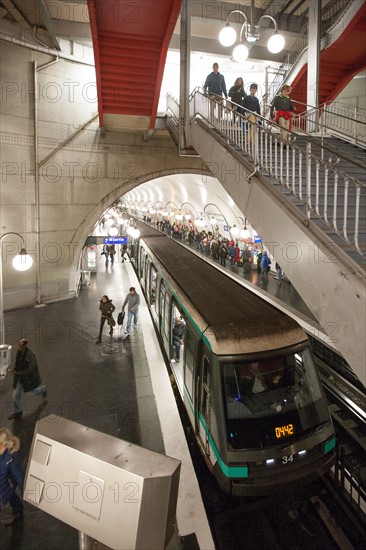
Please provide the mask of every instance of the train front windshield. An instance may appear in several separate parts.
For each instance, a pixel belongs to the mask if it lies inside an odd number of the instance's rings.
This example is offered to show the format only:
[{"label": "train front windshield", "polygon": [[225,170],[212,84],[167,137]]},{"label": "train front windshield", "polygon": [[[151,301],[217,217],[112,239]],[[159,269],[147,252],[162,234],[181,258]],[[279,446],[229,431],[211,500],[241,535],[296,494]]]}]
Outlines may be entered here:
[{"label": "train front windshield", "polygon": [[316,372],[310,348],[306,348],[291,354],[267,359],[259,359],[251,362],[245,361],[221,362],[228,442],[234,449],[262,448],[290,443],[305,433],[313,430],[321,424],[329,420],[329,415],[325,399]]}]

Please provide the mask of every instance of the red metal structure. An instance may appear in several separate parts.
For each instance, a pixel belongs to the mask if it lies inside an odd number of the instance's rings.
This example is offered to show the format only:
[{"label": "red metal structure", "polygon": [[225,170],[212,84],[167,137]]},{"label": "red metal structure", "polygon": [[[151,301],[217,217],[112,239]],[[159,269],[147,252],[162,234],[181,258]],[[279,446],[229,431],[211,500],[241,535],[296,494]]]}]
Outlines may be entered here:
[{"label": "red metal structure", "polygon": [[144,123],[147,129],[154,128],[167,51],[178,17],[182,0],[109,0],[88,0],[88,4],[94,51],[98,96],[99,121],[102,128],[105,124],[106,115],[122,115],[124,122],[128,121],[127,117],[147,117]]},{"label": "red metal structure", "polygon": [[[362,6],[351,22],[345,29],[341,36],[332,44],[320,52],[320,70],[319,105],[333,101],[357,73],[366,68],[366,1]],[[292,92],[291,97],[297,101],[306,104],[307,94],[307,65],[306,63],[292,83]],[[306,110],[305,105],[302,110]],[[298,106],[298,112],[301,112]]]}]

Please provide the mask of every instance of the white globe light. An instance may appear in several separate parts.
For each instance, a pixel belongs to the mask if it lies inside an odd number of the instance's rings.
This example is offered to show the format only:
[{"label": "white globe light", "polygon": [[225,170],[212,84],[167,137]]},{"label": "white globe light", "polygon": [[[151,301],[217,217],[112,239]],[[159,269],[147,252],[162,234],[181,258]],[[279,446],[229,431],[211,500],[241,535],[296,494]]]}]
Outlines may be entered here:
[{"label": "white globe light", "polygon": [[236,33],[235,29],[234,29],[227,24],[220,32],[219,36],[219,40],[220,42],[223,46],[228,47],[234,44],[236,40]]},{"label": "white globe light", "polygon": [[152,214],[152,215],[156,213],[156,212],[155,208],[150,208],[150,214]]},{"label": "white globe light", "polygon": [[33,264],[33,260],[31,256],[30,255],[26,253],[25,249],[22,249],[20,253],[13,258],[12,264],[14,268],[18,271],[25,271],[29,269],[32,265]]},{"label": "white globe light", "polygon": [[165,210],[164,209],[161,213],[161,215],[165,217],[168,216],[168,212]]},{"label": "white globe light", "polygon": [[186,220],[190,220],[191,219],[191,215],[190,214],[186,214],[185,217]]},{"label": "white globe light", "polygon": [[176,214],[176,216],[175,216],[178,221],[182,221],[183,219],[183,215],[181,214]]},{"label": "white globe light", "polygon": [[239,230],[237,226],[235,224],[232,228],[231,226],[230,232],[233,236],[237,236],[239,234]]},{"label": "white globe light", "polygon": [[136,239],[140,236],[140,230],[136,229],[138,228],[133,228],[130,234],[131,234],[132,237]]},{"label": "white globe light", "polygon": [[250,234],[249,230],[245,228],[246,229],[242,229],[240,233],[240,237],[244,239],[247,239],[250,235]]},{"label": "white globe light", "polygon": [[110,228],[108,232],[109,236],[117,236],[119,232],[118,228],[114,226],[110,227]]},{"label": "white globe light", "polygon": [[233,53],[233,59],[237,62],[244,62],[248,58],[249,52],[248,48],[244,45],[243,44],[239,44],[234,48]]},{"label": "white globe light", "polygon": [[215,217],[213,215],[210,219],[211,226],[212,225],[216,225],[217,221]]},{"label": "white globe light", "polygon": [[125,222],[124,221],[122,217],[118,217],[117,219],[117,223],[120,225],[121,225]]},{"label": "white globe light", "polygon": [[272,53],[276,54],[282,51],[285,45],[285,41],[284,37],[276,32],[276,33],[272,35],[268,41],[267,46],[268,50]]}]

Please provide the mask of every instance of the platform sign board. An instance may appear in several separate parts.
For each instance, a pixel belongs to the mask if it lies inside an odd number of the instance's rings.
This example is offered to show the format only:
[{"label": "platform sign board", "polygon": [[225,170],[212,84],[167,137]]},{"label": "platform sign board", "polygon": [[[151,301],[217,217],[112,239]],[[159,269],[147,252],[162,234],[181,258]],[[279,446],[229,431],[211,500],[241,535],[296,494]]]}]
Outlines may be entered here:
[{"label": "platform sign board", "polygon": [[103,245],[104,244],[116,244],[114,245],[121,244],[127,244],[127,236],[123,236],[121,237],[104,237]]},{"label": "platform sign board", "polygon": [[120,550],[165,548],[174,532],[180,470],[180,461],[151,451],[59,417],[47,416],[36,424],[25,481],[24,500],[110,548]]},{"label": "platform sign board", "polygon": [[88,236],[85,244],[88,246],[93,245],[114,244],[127,244],[128,240],[126,235],[124,236],[117,237],[101,236]]},{"label": "platform sign board", "polygon": [[260,236],[255,236],[254,239],[254,243],[262,243],[262,240]]}]

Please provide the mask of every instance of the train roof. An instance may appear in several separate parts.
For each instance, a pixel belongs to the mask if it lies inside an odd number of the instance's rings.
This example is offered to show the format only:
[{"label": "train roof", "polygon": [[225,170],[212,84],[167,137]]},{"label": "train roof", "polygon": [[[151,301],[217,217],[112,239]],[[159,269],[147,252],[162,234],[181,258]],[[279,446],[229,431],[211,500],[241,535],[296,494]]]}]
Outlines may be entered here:
[{"label": "train roof", "polygon": [[[208,337],[213,351],[220,354],[249,353],[283,348],[306,341],[307,337],[301,327],[291,318],[236,282],[189,250],[170,238],[162,238],[163,234],[154,230],[155,234],[146,235],[143,239],[173,279],[180,290],[189,300],[201,317],[199,329]],[[189,311],[194,319],[194,314]]]}]

